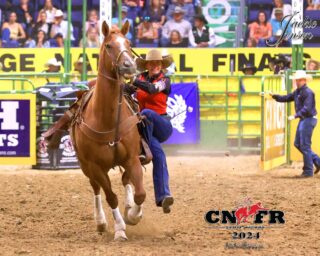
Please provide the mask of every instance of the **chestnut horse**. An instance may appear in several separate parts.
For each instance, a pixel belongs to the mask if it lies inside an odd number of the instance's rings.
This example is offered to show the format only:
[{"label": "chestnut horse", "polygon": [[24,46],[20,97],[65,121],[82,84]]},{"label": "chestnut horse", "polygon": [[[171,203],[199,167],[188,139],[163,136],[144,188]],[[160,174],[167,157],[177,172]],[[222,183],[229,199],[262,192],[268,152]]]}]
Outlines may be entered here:
[{"label": "chestnut horse", "polygon": [[[97,81],[91,97],[86,106],[80,111],[72,125],[71,132],[74,146],[83,172],[89,179],[94,192],[94,215],[98,230],[101,231],[106,231],[107,224],[101,201],[100,188],[104,190],[106,196],[106,200],[111,208],[115,224],[115,240],[127,240],[125,232],[126,226],[124,219],[127,224],[136,225],[142,217],[142,203],[144,202],[146,195],[143,185],[143,174],[141,165],[139,160],[140,146],[140,136],[137,128],[138,118],[131,112],[126,104],[121,104],[124,102],[121,90],[125,78],[132,77],[136,71],[136,66],[132,54],[129,41],[124,37],[129,29],[129,22],[125,23],[120,31],[116,29],[109,29],[107,24],[103,21],[102,28],[104,40],[100,49]],[[107,171],[116,166],[122,166],[125,170],[122,176],[122,182],[125,188],[125,212],[123,218],[119,211],[117,195],[112,191],[111,184]],[[134,196],[130,182],[134,187]]]}]

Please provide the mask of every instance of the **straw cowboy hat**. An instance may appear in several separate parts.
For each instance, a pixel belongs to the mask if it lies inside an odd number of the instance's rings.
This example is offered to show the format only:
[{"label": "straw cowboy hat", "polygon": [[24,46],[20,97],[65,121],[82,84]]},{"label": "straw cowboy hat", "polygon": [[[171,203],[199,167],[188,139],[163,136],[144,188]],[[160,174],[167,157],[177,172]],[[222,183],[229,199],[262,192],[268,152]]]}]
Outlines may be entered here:
[{"label": "straw cowboy hat", "polygon": [[312,76],[306,73],[306,71],[302,70],[297,70],[292,77],[291,75],[290,78],[290,79],[294,80],[303,79],[307,79],[305,80],[310,81],[312,80]]},{"label": "straw cowboy hat", "polygon": [[56,10],[54,17],[63,17],[64,13],[63,14],[62,10],[58,9],[59,10]]},{"label": "straw cowboy hat", "polygon": [[147,53],[147,54],[145,59],[141,58],[137,58],[136,61],[137,66],[138,70],[143,71],[147,69],[146,66],[146,64],[150,61],[161,61],[162,65],[162,69],[164,69],[168,67],[172,64],[173,60],[172,56],[170,55],[163,57],[161,52],[159,50],[153,49]]},{"label": "straw cowboy hat", "polygon": [[60,66],[62,65],[61,61],[57,61],[57,60],[56,58],[52,58],[50,59],[46,62],[44,66],[47,67],[51,66],[49,65],[56,66]]}]

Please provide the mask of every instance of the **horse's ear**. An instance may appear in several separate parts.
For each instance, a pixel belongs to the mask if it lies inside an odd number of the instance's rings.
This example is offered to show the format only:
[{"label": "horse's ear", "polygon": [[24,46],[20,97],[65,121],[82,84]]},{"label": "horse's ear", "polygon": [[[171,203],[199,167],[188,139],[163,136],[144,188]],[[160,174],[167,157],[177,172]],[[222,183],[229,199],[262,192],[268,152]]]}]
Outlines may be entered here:
[{"label": "horse's ear", "polygon": [[103,21],[102,26],[102,32],[105,38],[108,37],[109,33],[110,29],[109,31],[109,27],[107,23],[105,22],[107,21]]},{"label": "horse's ear", "polygon": [[121,32],[124,36],[129,32],[130,24],[128,20],[126,20],[125,24],[122,26],[121,31]]}]

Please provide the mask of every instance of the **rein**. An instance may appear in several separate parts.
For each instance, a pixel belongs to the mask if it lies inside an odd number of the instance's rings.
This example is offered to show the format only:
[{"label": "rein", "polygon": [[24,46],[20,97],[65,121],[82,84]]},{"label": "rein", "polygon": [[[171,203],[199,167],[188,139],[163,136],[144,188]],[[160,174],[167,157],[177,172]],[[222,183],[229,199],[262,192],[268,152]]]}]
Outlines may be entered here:
[{"label": "rein", "polygon": [[[114,139],[113,141],[109,141],[108,144],[111,147],[116,146],[115,149],[115,159],[117,155],[117,145],[121,140],[119,134],[121,114],[121,108],[123,100],[123,84],[121,81],[119,88],[119,94],[117,112],[115,127],[114,129],[107,131],[98,131],[94,129],[88,124],[83,121],[82,119],[82,123],[90,130],[95,133],[100,134],[106,134],[110,133],[115,132]],[[117,56],[116,60],[114,63],[112,60],[112,67],[117,69],[116,70],[116,74],[117,76],[118,77],[114,78],[105,74],[101,72],[98,72],[98,76],[101,76],[111,81],[113,81],[119,83],[120,79],[119,72],[118,72],[120,68],[118,63],[123,53],[128,52],[130,51],[126,50],[122,50]],[[105,45],[105,50],[109,57],[111,57],[106,46]],[[132,52],[136,55],[138,55],[132,50],[134,49],[130,48]]]}]

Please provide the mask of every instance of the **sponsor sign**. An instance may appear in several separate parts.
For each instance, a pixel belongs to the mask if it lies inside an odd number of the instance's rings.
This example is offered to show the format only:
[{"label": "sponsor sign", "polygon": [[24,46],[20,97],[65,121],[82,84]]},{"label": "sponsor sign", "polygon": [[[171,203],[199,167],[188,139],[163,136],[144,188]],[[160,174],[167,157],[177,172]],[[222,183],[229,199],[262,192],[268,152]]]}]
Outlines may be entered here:
[{"label": "sponsor sign", "polygon": [[263,170],[268,170],[278,166],[282,164],[286,163],[287,159],[286,148],[286,136],[287,132],[286,121],[286,104],[277,102],[270,97],[264,97],[264,102],[262,110],[263,112],[262,138],[261,161]]},{"label": "sponsor sign", "polygon": [[199,142],[200,138],[200,127],[199,100],[198,87],[197,83],[177,83],[172,85],[172,89],[167,101],[167,112],[171,119],[171,123],[173,127],[173,132],[170,138],[166,142],[166,144],[195,144]]},{"label": "sponsor sign", "polygon": [[36,116],[35,99],[35,95],[16,94],[14,95],[1,95],[0,98],[0,164],[12,164],[16,165],[21,164],[35,164],[35,146]]}]

